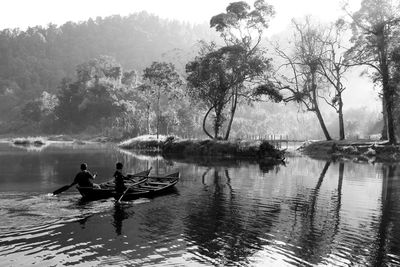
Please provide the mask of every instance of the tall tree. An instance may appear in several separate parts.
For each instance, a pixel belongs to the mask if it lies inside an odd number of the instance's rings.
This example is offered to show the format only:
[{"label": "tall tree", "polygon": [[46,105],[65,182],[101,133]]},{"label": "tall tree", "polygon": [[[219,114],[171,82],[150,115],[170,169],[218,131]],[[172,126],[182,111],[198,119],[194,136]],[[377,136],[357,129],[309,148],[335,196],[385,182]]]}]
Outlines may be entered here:
[{"label": "tall tree", "polygon": [[396,143],[393,112],[395,93],[395,89],[390,83],[391,76],[390,73],[390,66],[392,63],[390,56],[393,49],[397,44],[400,18],[399,1],[381,0],[363,0],[360,9],[352,14],[349,13],[352,19],[352,25],[353,35],[352,39],[353,45],[347,54],[350,65],[362,65],[370,67],[375,71],[374,81],[379,81],[382,87],[382,100],[384,123],[384,128],[382,132],[382,138],[388,139],[389,143]]},{"label": "tall tree", "polygon": [[[186,66],[189,96],[195,101],[200,101],[204,103],[207,109],[207,111],[203,119],[203,130],[206,135],[212,139],[216,139],[219,138],[220,129],[221,129],[224,118],[223,111],[230,98],[229,89],[231,77],[229,76],[231,68],[226,65],[230,61],[224,60],[231,55],[229,53],[225,53],[219,49],[217,49],[215,43],[207,44],[203,42],[198,56],[193,61],[189,62]],[[211,111],[214,111],[213,125],[214,135],[212,135],[207,131],[206,126],[207,117]]]},{"label": "tall tree", "polygon": [[163,93],[167,99],[176,95],[179,90],[177,90],[183,83],[177,71],[172,63],[160,62],[153,62],[150,67],[144,68],[143,76],[143,80],[151,86],[147,88],[151,90],[151,94],[156,98],[157,118],[156,126],[157,136],[157,140],[159,136],[159,128],[161,113],[160,104],[160,100]]},{"label": "tall tree", "polygon": [[270,59],[265,58],[265,52],[260,47],[264,32],[269,26],[269,22],[275,13],[274,8],[263,0],[255,0],[252,11],[245,1],[234,2],[228,5],[226,9],[226,13],[222,13],[211,18],[210,26],[219,32],[225,43],[226,47],[234,46],[235,47],[239,46],[242,50],[239,61],[232,70],[235,75],[234,80],[230,88],[231,92],[231,100],[230,117],[226,131],[225,140],[229,138],[230,132],[240,96],[244,97],[248,97],[253,94],[253,89],[249,90],[250,84],[270,71]]},{"label": "tall tree", "polygon": [[76,81],[72,81],[65,79],[62,82],[58,95],[59,104],[55,107],[55,112],[61,127],[65,130],[83,130],[88,126],[98,125],[103,120],[111,118],[116,118],[124,112],[128,108],[129,104],[126,98],[126,93],[121,82],[122,73],[122,69],[118,63],[111,57],[102,57],[90,60],[77,66],[77,77]]},{"label": "tall tree", "polygon": [[326,103],[335,109],[338,114],[339,134],[339,140],[345,140],[345,132],[343,110],[343,101],[342,94],[345,89],[343,82],[343,77],[349,66],[345,62],[344,54],[348,50],[344,49],[342,37],[346,30],[346,25],[344,20],[340,19],[328,27],[328,34],[327,38],[321,39],[321,45],[325,45],[325,52],[322,57],[320,63],[321,68],[319,70],[329,83],[334,89],[334,97],[328,100],[324,97]]},{"label": "tall tree", "polygon": [[[218,32],[224,41],[225,45],[219,48],[215,46],[209,55],[202,55],[195,60],[198,64],[193,65],[186,70],[194,74],[194,66],[201,66],[203,74],[207,72],[211,73],[213,68],[218,68],[218,75],[204,76],[198,74],[198,78],[205,78],[209,84],[214,83],[219,85],[210,87],[209,93],[214,96],[219,96],[217,103],[215,98],[213,103],[206,114],[213,108],[216,113],[216,117],[214,121],[214,138],[217,138],[218,133],[222,123],[222,114],[226,101],[230,101],[230,114],[224,137],[226,141],[229,137],[236,110],[241,97],[248,98],[253,94],[254,90],[253,84],[257,79],[261,79],[270,69],[270,59],[265,57],[265,51],[260,48],[260,44],[262,40],[264,31],[268,28],[269,19],[275,14],[273,7],[262,0],[256,0],[252,9],[245,1],[234,2],[228,5],[225,12],[212,17],[210,21],[210,26]],[[208,63],[202,65],[201,60]],[[225,98],[228,92],[228,99]],[[204,69],[208,65],[208,70]]]},{"label": "tall tree", "polygon": [[319,99],[324,88],[323,83],[323,77],[320,72],[321,68],[321,62],[326,51],[325,41],[327,37],[325,32],[320,28],[312,24],[308,16],[303,23],[299,23],[293,20],[293,25],[295,30],[294,35],[293,50],[290,55],[277,46],[276,50],[279,56],[283,59],[284,63],[279,69],[283,72],[277,82],[278,88],[284,89],[290,93],[289,96],[285,97],[285,101],[295,101],[304,105],[308,111],[315,113],[319,122],[321,128],[327,140],[332,140],[322,115],[319,105]]}]

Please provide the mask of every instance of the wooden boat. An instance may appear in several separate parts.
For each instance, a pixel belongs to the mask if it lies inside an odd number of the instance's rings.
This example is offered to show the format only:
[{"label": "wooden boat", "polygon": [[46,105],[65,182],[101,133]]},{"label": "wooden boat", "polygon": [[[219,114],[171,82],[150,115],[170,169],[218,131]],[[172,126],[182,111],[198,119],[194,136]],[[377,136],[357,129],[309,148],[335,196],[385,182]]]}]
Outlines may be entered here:
[{"label": "wooden boat", "polygon": [[148,176],[145,181],[129,187],[128,191],[124,194],[117,194],[113,197],[118,200],[123,196],[121,200],[131,200],[136,199],[142,197],[150,197],[163,194],[167,192],[173,188],[175,184],[179,181],[180,173],[176,172],[165,176]]},{"label": "wooden boat", "polygon": [[[78,191],[79,191],[83,198],[87,199],[88,200],[96,200],[109,198],[114,196],[116,192],[115,191],[115,185],[112,179],[110,181],[100,184],[100,188],[86,187],[81,187],[77,186]],[[130,179],[127,181],[125,181],[126,186],[134,186],[141,183],[145,182],[151,170],[151,168],[148,170],[133,174],[129,174],[126,176]]]}]

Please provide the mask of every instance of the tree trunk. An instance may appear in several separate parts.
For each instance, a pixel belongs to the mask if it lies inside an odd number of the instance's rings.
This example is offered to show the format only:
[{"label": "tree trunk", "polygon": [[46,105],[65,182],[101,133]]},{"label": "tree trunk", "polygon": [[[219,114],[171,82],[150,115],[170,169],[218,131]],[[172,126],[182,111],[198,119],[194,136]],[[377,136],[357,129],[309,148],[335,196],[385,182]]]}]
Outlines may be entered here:
[{"label": "tree trunk", "polygon": [[208,137],[212,139],[213,139],[212,135],[208,133],[208,131],[206,129],[206,118],[207,120],[208,115],[214,107],[213,105],[207,112],[204,117],[203,120],[203,130]]},{"label": "tree trunk", "polygon": [[343,111],[343,104],[342,100],[341,93],[338,94],[339,100],[338,106],[339,124],[339,138],[340,140],[344,140],[345,138],[344,124]]},{"label": "tree trunk", "polygon": [[159,138],[159,127],[160,111],[160,90],[158,87],[157,102],[157,122],[156,127],[157,141]]},{"label": "tree trunk", "polygon": [[320,124],[322,130],[325,136],[326,140],[332,140],[332,139],[329,134],[328,130],[325,124],[321,113],[318,107],[316,107],[315,113],[316,113],[318,120]]},{"label": "tree trunk", "polygon": [[312,100],[314,108],[314,111],[316,114],[322,130],[325,136],[326,140],[332,140],[332,139],[329,134],[328,130],[326,126],[318,105],[318,100],[317,91],[316,93],[317,87],[315,81],[315,77],[316,73],[314,72],[315,73],[311,73],[312,77],[312,85],[311,83],[312,89]]},{"label": "tree trunk", "polygon": [[147,134],[150,134],[150,106],[148,103],[147,108]]},{"label": "tree trunk", "polygon": [[388,135],[387,120],[388,122],[387,116],[386,103],[385,98],[382,94],[382,115],[383,125],[381,133],[381,140],[388,140]]},{"label": "tree trunk", "polygon": [[383,97],[384,105],[387,108],[383,110],[386,111],[387,123],[387,134],[388,140],[390,144],[394,144],[396,143],[396,139],[394,126],[393,111],[394,93],[392,87],[389,83],[389,73],[387,60],[385,56],[387,54],[383,53],[382,52],[381,59],[381,65],[382,79]]},{"label": "tree trunk", "polygon": [[336,68],[336,78],[337,76],[336,85],[336,89],[338,100],[338,106],[339,126],[339,138],[340,140],[344,140],[345,138],[344,123],[343,112],[343,103],[342,94],[343,88],[341,84],[341,77],[340,70],[340,66],[337,65]]},{"label": "tree trunk", "polygon": [[220,118],[220,114],[216,109],[215,113],[214,126],[214,139],[218,139],[219,130],[220,126],[219,127],[220,121],[219,123]]},{"label": "tree trunk", "polygon": [[341,111],[339,114],[339,139],[341,140],[345,140],[344,124],[343,114]]},{"label": "tree trunk", "polygon": [[[389,83],[389,70],[388,61],[387,42],[384,36],[384,29],[382,28],[377,35],[377,43],[378,51],[380,59],[379,61],[382,80],[383,104],[384,124],[386,120],[387,126],[387,138],[390,144],[395,144],[396,142],[395,132],[394,125],[393,113],[394,91],[392,87]],[[385,111],[386,113],[386,119],[385,116]]]},{"label": "tree trunk", "polygon": [[215,112],[214,129],[214,139],[218,139],[219,131],[221,127],[222,123],[222,119],[223,106],[225,106],[220,104],[220,103],[216,105],[215,106]]},{"label": "tree trunk", "polygon": [[238,96],[237,93],[237,89],[235,89],[235,90],[232,102],[231,113],[230,120],[229,120],[226,132],[224,139],[224,140],[228,140],[229,138],[230,133],[232,124],[233,122],[234,117],[237,105]]},{"label": "tree trunk", "polygon": [[390,144],[396,144],[395,128],[394,124],[393,111],[393,98],[394,96],[389,92],[388,94],[391,96],[388,96],[389,99],[387,103],[387,125],[388,139]]}]

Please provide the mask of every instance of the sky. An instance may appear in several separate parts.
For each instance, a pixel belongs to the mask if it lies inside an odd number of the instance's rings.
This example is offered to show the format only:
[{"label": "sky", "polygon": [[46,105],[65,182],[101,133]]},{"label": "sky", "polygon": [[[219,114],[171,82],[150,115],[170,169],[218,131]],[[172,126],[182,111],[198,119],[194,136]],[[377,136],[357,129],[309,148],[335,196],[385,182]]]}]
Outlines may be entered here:
[{"label": "sky", "polygon": [[[42,25],[46,26],[49,22],[60,25],[68,21],[78,22],[99,16],[103,17],[118,14],[123,16],[144,10],[157,15],[162,18],[174,19],[191,23],[208,23],[212,16],[224,12],[227,5],[237,0],[110,0],[11,0],[5,0],[0,11],[0,29],[11,28],[19,28],[23,30],[30,26]],[[341,8],[345,0],[265,0],[275,7],[276,14],[268,30],[268,36],[287,30],[292,18],[300,18],[306,15],[311,15],[315,18],[326,22],[334,20],[343,14]],[[376,91],[373,90],[368,81],[353,77],[348,80],[352,90],[346,90],[345,97],[351,102],[351,106],[356,105],[365,105],[378,110],[380,106]],[[347,0],[349,10],[358,10],[361,0]],[[253,3],[253,0],[248,0],[247,3]]]},{"label": "sky", "polygon": [[[107,16],[117,14],[126,15],[144,10],[164,18],[174,19],[196,23],[208,22],[213,15],[223,12],[228,4],[237,0],[111,0],[11,0],[7,0],[2,3],[0,11],[0,29],[9,28],[19,28],[24,29],[29,26],[41,25],[45,25],[51,22],[59,25],[69,21],[82,21],[86,20],[90,17],[94,18],[98,16]],[[276,10],[276,16],[271,26],[271,30],[277,31],[286,27],[290,21],[292,17],[300,17],[306,14],[310,14],[327,20],[336,19],[341,12],[341,7],[344,0],[270,0],[265,2],[272,4]],[[350,9],[358,9],[361,0],[349,0]],[[252,4],[253,0],[246,1]]]}]

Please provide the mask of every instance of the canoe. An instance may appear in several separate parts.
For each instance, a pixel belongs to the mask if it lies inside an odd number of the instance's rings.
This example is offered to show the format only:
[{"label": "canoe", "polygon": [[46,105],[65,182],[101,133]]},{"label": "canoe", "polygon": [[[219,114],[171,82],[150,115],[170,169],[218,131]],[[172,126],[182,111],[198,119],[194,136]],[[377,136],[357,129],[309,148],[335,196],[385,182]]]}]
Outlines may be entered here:
[{"label": "canoe", "polygon": [[[115,191],[115,185],[112,179],[110,181],[100,184],[100,188],[86,187],[81,187],[77,186],[77,188],[80,193],[84,199],[91,200],[96,200],[109,198],[114,196],[116,192]],[[126,176],[130,179],[125,181],[126,186],[132,186],[145,182],[151,170],[151,168],[148,170],[133,174],[129,174]]]},{"label": "canoe", "polygon": [[[171,190],[179,180],[180,176],[180,172],[176,172],[165,176],[147,176],[145,181],[129,187],[129,189],[123,196],[121,200],[131,200],[143,197],[151,197],[164,194]],[[114,199],[119,200],[122,194],[115,194]]]},{"label": "canoe", "polygon": [[[147,177],[152,169],[152,167],[151,166],[148,170],[133,174],[131,173],[129,173],[126,175],[129,180],[124,180],[125,184],[134,183],[135,183],[142,179],[140,178]],[[110,187],[114,190],[115,189],[115,185],[114,178],[113,178],[109,180],[109,181],[101,183],[100,186],[101,188],[106,189]]]}]

